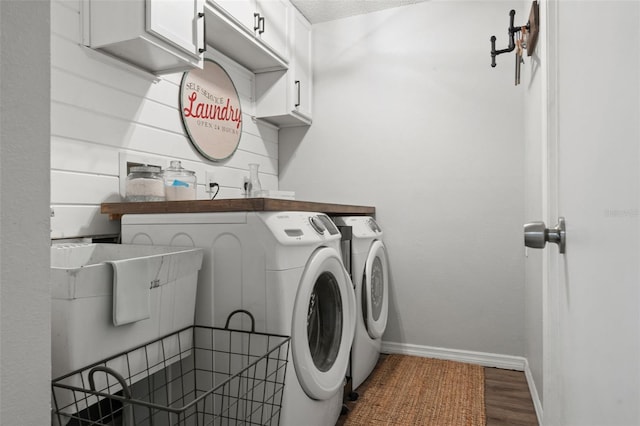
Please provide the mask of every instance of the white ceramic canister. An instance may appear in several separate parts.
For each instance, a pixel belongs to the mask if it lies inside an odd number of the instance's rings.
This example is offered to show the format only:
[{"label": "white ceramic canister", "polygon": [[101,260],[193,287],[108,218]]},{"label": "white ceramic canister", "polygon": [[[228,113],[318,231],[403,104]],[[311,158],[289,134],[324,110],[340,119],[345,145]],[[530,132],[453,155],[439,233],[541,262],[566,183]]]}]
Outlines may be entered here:
[{"label": "white ceramic canister", "polygon": [[164,188],[167,201],[194,200],[196,199],[196,186],[197,182],[195,172],[183,168],[180,161],[176,160],[170,161],[170,167],[164,170],[163,174],[164,180]]}]

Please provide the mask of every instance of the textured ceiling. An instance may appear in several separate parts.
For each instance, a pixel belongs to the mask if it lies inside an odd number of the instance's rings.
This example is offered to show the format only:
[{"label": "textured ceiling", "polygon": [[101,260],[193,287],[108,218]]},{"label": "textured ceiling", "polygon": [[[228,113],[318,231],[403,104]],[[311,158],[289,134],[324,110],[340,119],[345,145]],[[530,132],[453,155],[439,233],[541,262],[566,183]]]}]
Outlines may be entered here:
[{"label": "textured ceiling", "polygon": [[410,4],[422,2],[427,0],[292,0],[292,2],[309,21],[313,24],[339,19],[347,17]]}]

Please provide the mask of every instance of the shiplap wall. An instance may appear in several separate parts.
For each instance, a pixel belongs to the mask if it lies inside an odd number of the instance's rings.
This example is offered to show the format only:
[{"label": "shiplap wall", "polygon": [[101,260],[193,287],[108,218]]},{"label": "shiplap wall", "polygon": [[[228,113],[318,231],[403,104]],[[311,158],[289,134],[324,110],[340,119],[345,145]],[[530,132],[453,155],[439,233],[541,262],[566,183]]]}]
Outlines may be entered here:
[{"label": "shiplap wall", "polygon": [[157,78],[136,72],[82,46],[81,41],[81,0],[57,0],[52,2],[51,15],[51,88],[51,238],[67,238],[115,234],[119,233],[119,223],[100,213],[100,203],[120,201],[121,187],[121,170],[127,161],[146,161],[166,167],[171,159],[181,160],[185,168],[196,171],[198,182],[198,199],[208,198],[204,188],[205,172],[212,172],[221,187],[217,198],[233,198],[241,196],[241,187],[250,163],[260,163],[260,179],[264,189],[278,189],[278,129],[268,124],[254,120],[254,74],[212,49],[206,54],[221,65],[231,77],[239,94],[243,111],[243,131],[238,149],[229,160],[217,163],[204,159],[191,144],[183,128],[179,112],[179,89],[182,73],[165,75]]}]

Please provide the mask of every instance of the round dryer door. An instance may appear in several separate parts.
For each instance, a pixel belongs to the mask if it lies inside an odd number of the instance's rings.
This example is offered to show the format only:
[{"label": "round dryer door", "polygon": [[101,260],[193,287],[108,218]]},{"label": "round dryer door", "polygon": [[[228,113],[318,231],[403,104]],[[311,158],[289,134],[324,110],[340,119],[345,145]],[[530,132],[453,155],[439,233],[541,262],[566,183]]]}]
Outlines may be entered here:
[{"label": "round dryer door", "polygon": [[375,240],[371,247],[366,261],[362,287],[363,295],[363,301],[366,305],[363,310],[364,318],[369,335],[375,339],[381,338],[386,328],[388,313],[388,264],[385,246],[380,240]]},{"label": "round dryer door", "polygon": [[334,248],[322,247],[313,254],[307,264],[300,283],[296,297],[293,316],[291,343],[293,359],[299,382],[309,397],[319,400],[324,400],[333,396],[343,385],[349,360],[350,351],[355,329],[355,297],[350,280],[343,266],[340,255]]}]

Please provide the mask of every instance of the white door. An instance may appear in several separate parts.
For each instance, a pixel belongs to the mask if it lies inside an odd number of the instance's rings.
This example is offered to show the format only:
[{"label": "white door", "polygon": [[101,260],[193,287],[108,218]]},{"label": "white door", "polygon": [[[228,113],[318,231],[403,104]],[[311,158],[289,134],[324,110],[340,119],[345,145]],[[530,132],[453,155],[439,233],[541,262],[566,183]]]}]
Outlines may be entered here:
[{"label": "white door", "polygon": [[363,277],[363,296],[365,297],[366,309],[363,309],[365,323],[370,337],[374,339],[380,339],[385,331],[388,317],[388,264],[385,246],[382,241],[376,240],[372,245],[365,264],[365,269]]},{"label": "white door", "polygon": [[296,374],[301,386],[309,397],[318,400],[325,400],[334,396],[343,385],[348,365],[350,351],[355,329],[355,297],[351,282],[343,266],[340,254],[332,248],[323,247],[313,254],[306,266],[297,291],[293,313],[291,339],[291,350]]},{"label": "white door", "polygon": [[553,1],[548,1],[548,61],[549,213],[552,227],[559,216],[566,217],[567,231],[566,254],[560,255],[555,244],[546,247],[549,271],[545,302],[544,381],[544,424],[562,426],[627,426],[640,424],[640,284],[639,184],[640,156],[639,148],[640,94],[640,1]]}]

